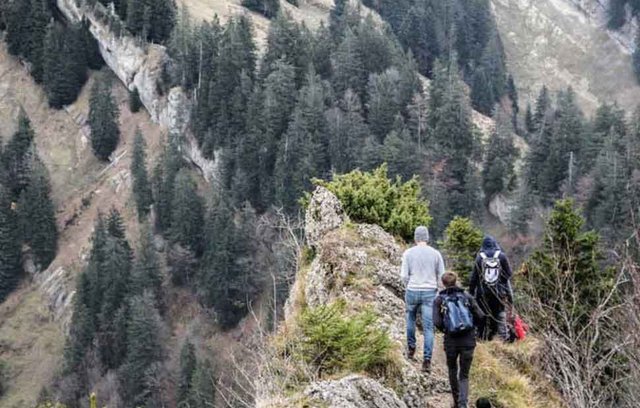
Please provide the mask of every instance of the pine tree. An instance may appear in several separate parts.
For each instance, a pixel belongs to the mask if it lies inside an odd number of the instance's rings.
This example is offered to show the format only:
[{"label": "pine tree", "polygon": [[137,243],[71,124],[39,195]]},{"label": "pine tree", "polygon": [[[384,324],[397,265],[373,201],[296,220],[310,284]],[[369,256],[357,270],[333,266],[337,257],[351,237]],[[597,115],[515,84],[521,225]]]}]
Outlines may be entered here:
[{"label": "pine tree", "polygon": [[482,171],[482,185],[485,196],[485,205],[487,206],[496,195],[512,191],[516,186],[516,182],[515,161],[517,157],[517,151],[514,145],[513,138],[513,130],[511,121],[507,113],[499,109],[496,115],[496,125],[485,152],[485,156]]},{"label": "pine tree", "polygon": [[398,92],[400,80],[400,74],[395,68],[391,68],[383,73],[371,75],[369,81],[368,88],[368,119],[369,127],[372,133],[377,136],[379,142],[383,143],[386,136],[392,130],[396,116],[400,113],[403,107]]},{"label": "pine tree", "polygon": [[12,210],[9,191],[0,183],[0,303],[4,301],[9,294],[15,289],[17,285],[22,272],[20,263],[21,259],[21,250],[14,210]]},{"label": "pine tree", "polygon": [[51,190],[48,172],[44,164],[36,160],[34,164],[28,186],[22,191],[17,207],[18,222],[22,240],[30,246],[34,254],[36,263],[41,271],[46,269],[56,255],[57,247],[58,233],[55,216],[55,209],[51,197]]},{"label": "pine tree", "polygon": [[329,29],[332,36],[335,42],[343,35],[345,28],[345,15],[348,11],[348,0],[334,0],[334,6],[330,9],[329,16]]},{"label": "pine tree", "polygon": [[137,128],[134,139],[133,155],[131,165],[131,173],[133,177],[133,184],[132,189],[137,208],[138,216],[139,220],[144,220],[148,214],[153,200],[151,187],[146,166],[146,144],[139,128]]},{"label": "pine tree", "polygon": [[191,392],[192,381],[196,370],[197,360],[194,346],[187,337],[184,342],[180,354],[180,369],[177,387],[177,393],[176,398],[177,406],[181,406],[181,404],[189,403]]},{"label": "pine tree", "polygon": [[176,15],[176,8],[174,0],[129,0],[126,9],[126,23],[127,27],[133,34],[138,35],[145,40],[156,43],[162,43],[169,38],[174,27]]},{"label": "pine tree", "polygon": [[129,110],[133,113],[137,113],[141,109],[142,105],[138,89],[134,88],[133,90],[129,92]]},{"label": "pine tree", "polygon": [[270,26],[267,38],[267,50],[261,62],[261,77],[266,78],[276,68],[275,63],[285,63],[292,66],[296,73],[296,84],[301,85],[304,79],[304,75],[308,66],[310,57],[309,52],[311,45],[306,31],[302,28],[286,13],[280,13]]},{"label": "pine tree", "polygon": [[191,387],[190,407],[195,408],[208,408],[213,406],[216,399],[216,393],[214,372],[211,363],[207,358],[203,361],[197,363],[196,369],[193,375]]},{"label": "pine tree", "polygon": [[100,52],[99,46],[97,41],[90,31],[90,22],[86,19],[82,21],[80,28],[80,38],[83,43],[83,48],[86,53],[86,62],[89,69],[95,70],[99,70],[105,63]]},{"label": "pine tree", "polygon": [[169,136],[169,140],[165,147],[162,157],[158,162],[154,170],[153,179],[153,190],[156,226],[160,231],[165,232],[170,230],[172,218],[172,209],[171,205],[174,195],[175,178],[178,172],[182,167],[184,163],[178,148],[179,144],[178,136]]},{"label": "pine tree", "polygon": [[550,116],[549,114],[552,109],[551,101],[547,87],[543,85],[539,94],[536,100],[535,112],[534,112],[532,124],[533,124],[533,132],[541,132],[545,127],[549,125]]},{"label": "pine tree", "polygon": [[90,290],[90,285],[88,273],[82,272],[78,278],[76,286],[76,292],[73,299],[73,311],[68,336],[66,340],[64,351],[64,369],[66,373],[79,372],[87,351],[90,347],[93,340],[96,328],[94,319],[88,305],[88,298]]},{"label": "pine tree", "polygon": [[26,42],[26,49],[24,55],[27,60],[31,63],[31,74],[35,80],[39,83],[43,81],[43,71],[44,63],[43,59],[44,53],[44,41],[46,33],[46,28],[52,16],[48,1],[46,0],[31,0],[31,9],[26,19],[26,24],[27,28],[26,37],[22,39]]},{"label": "pine tree", "polygon": [[6,185],[15,200],[26,187],[29,183],[33,165],[36,155],[34,145],[34,133],[31,127],[31,123],[25,112],[21,110],[18,120],[18,128],[6,145],[2,154],[2,163],[4,167]]},{"label": "pine tree", "polygon": [[390,175],[394,177],[399,176],[405,180],[409,180],[420,171],[420,157],[416,154],[418,150],[407,128],[405,127],[401,116],[397,116],[394,128],[385,139],[382,148],[382,160],[387,163]]},{"label": "pine tree", "polygon": [[445,238],[442,245],[450,268],[460,276],[462,284],[467,286],[469,282],[469,274],[473,270],[476,255],[481,246],[483,238],[482,231],[470,219],[456,216],[449,224],[445,231]]},{"label": "pine tree", "polygon": [[495,105],[505,93],[507,84],[506,69],[504,61],[504,50],[499,36],[497,31],[493,31],[489,38],[479,62],[479,66],[475,69],[471,85],[471,96],[472,106],[477,110],[486,115],[492,115]]},{"label": "pine tree", "polygon": [[525,119],[525,128],[528,133],[533,133],[535,130],[535,124],[534,122],[532,109],[530,103],[528,103],[526,108]]},{"label": "pine tree", "polygon": [[331,58],[333,70],[332,82],[336,94],[343,95],[347,89],[351,89],[361,97],[364,95],[368,78],[368,74],[365,69],[363,60],[359,50],[356,36],[351,29],[345,31],[344,37],[340,43],[331,54]]},{"label": "pine tree", "polygon": [[58,109],[75,101],[86,79],[87,55],[81,26],[66,27],[54,22],[48,26],[44,43],[43,74],[45,89],[51,107]]},{"label": "pine tree", "polygon": [[161,334],[162,330],[162,323],[151,296],[135,296],[130,303],[131,314],[127,331],[127,353],[125,362],[122,368],[122,385],[125,392],[125,398],[128,406],[146,406],[147,401],[152,398],[149,381],[150,377],[150,367],[163,360],[163,350]]},{"label": "pine tree", "polygon": [[329,152],[331,159],[333,173],[344,173],[353,169],[355,163],[360,158],[360,154],[364,141],[368,134],[368,129],[362,116],[362,108],[358,97],[352,90],[347,90],[343,98],[338,105],[331,109],[327,113],[327,120],[330,137],[329,144]]},{"label": "pine tree", "polygon": [[518,116],[520,108],[519,109],[518,95],[515,83],[513,76],[509,73],[507,81],[507,94],[511,102],[511,110],[513,127],[518,135],[519,133]]},{"label": "pine tree", "polygon": [[204,203],[197,191],[197,186],[189,173],[188,169],[181,169],[176,176],[174,193],[171,205],[172,212],[171,217],[171,229],[169,235],[173,241],[197,253],[201,252],[202,231],[204,216]]},{"label": "pine tree", "polygon": [[163,276],[160,267],[160,262],[153,244],[153,235],[150,226],[144,223],[141,227],[141,234],[135,260],[131,274],[130,287],[131,296],[142,295],[146,292],[151,293],[156,309],[161,313],[165,310],[165,305],[163,287]]},{"label": "pine tree", "polygon": [[276,201],[281,204],[289,211],[294,209],[303,191],[310,189],[310,177],[327,177],[330,169],[330,158],[328,154],[328,136],[325,112],[325,104],[326,98],[324,84],[312,70],[307,75],[307,83],[299,92],[298,101],[287,131],[280,145],[280,151],[276,165]]},{"label": "pine tree", "polygon": [[635,43],[635,49],[632,55],[632,63],[634,72],[639,83],[640,81],[640,31],[636,34],[634,45]]},{"label": "pine tree", "polygon": [[107,160],[111,154],[116,148],[119,142],[120,136],[120,131],[118,125],[118,119],[119,113],[118,108],[113,99],[111,92],[111,83],[108,79],[103,77],[96,81],[91,90],[90,103],[90,108],[88,120],[91,130],[91,142],[93,151],[96,157],[102,160]]},{"label": "pine tree", "polygon": [[626,13],[625,6],[628,0],[611,0],[609,4],[607,12],[608,16],[608,21],[607,25],[609,29],[616,30],[623,26],[626,22]]},{"label": "pine tree", "polygon": [[268,18],[275,17],[278,13],[280,9],[279,0],[242,0],[242,6],[262,14]]}]

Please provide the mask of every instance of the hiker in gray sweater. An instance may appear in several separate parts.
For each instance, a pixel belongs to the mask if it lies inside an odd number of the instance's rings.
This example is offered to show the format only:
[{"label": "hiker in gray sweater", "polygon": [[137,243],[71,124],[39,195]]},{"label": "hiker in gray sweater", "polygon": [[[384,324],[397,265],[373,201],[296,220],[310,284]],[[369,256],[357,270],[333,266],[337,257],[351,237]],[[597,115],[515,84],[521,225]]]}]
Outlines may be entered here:
[{"label": "hiker in gray sweater", "polygon": [[445,270],[443,259],[439,251],[428,245],[429,237],[428,229],[422,225],[415,229],[414,240],[416,245],[405,251],[402,257],[401,277],[406,289],[405,297],[407,334],[407,357],[413,361],[416,349],[416,320],[418,308],[420,309],[422,317],[424,337],[423,362],[422,367],[423,372],[430,372],[434,337],[432,314],[433,302],[437,293],[438,285]]}]

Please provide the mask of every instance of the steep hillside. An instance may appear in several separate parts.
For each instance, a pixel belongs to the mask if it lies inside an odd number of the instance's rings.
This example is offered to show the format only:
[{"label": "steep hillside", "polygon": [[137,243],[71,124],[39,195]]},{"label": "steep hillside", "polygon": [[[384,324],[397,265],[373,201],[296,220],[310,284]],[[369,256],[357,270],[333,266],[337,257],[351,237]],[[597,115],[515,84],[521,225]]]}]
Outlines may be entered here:
[{"label": "steep hillside", "polygon": [[[306,237],[312,259],[298,271],[286,308],[286,318],[271,343],[271,355],[263,360],[261,377],[257,381],[257,407],[290,407],[399,408],[426,407],[443,408],[451,406],[441,337],[436,340],[433,375],[423,375],[417,363],[409,361],[402,355],[405,339],[403,290],[398,271],[402,245],[377,225],[355,224],[349,220],[336,196],[322,187],[317,187],[306,211]],[[479,345],[472,373],[472,397],[489,396],[499,408],[547,408],[563,406],[548,383],[530,368],[536,353],[535,340],[530,339],[523,344],[507,345],[488,343]],[[337,346],[341,337],[331,330],[331,319],[342,312],[345,319],[358,319],[363,310],[371,312],[376,317],[372,324],[388,336],[392,345],[384,365],[364,373],[343,368],[325,374],[322,359],[340,351],[322,349],[324,354],[316,356],[308,342],[322,342],[322,336],[327,336],[328,347]],[[309,332],[306,325],[309,313],[320,316],[318,326],[326,324],[327,329]],[[344,303],[344,309],[322,309]]]},{"label": "steep hillside", "polygon": [[68,322],[76,275],[82,267],[97,212],[107,213],[111,208],[118,208],[127,220],[134,219],[135,213],[129,205],[130,179],[129,164],[134,130],[138,125],[144,132],[152,157],[159,153],[163,134],[159,127],[151,122],[147,113],[132,114],[128,111],[126,90],[115,80],[114,90],[120,110],[121,143],[113,156],[115,160],[109,164],[99,162],[92,154],[87,137],[88,95],[95,73],[85,87],[77,102],[60,111],[50,109],[43,91],[32,79],[25,68],[6,52],[5,44],[0,44],[0,132],[3,138],[9,137],[15,127],[19,109],[23,108],[31,119],[36,135],[36,146],[51,175],[53,195],[57,209],[57,219],[61,236],[58,255],[48,269],[28,276],[22,287],[0,306],[0,359],[8,363],[10,381],[7,394],[0,399],[0,406],[10,408],[33,406],[41,388],[50,383],[62,356],[65,329]]},{"label": "steep hillside", "polygon": [[491,0],[507,56],[507,66],[515,77],[522,106],[534,101],[544,83],[554,92],[572,86],[585,112],[591,114],[600,103],[616,101],[628,111],[634,110],[640,98],[640,89],[633,72],[631,63],[632,41],[634,34],[634,25],[627,26],[620,32],[611,32],[606,29],[606,8],[610,2],[602,0]]}]

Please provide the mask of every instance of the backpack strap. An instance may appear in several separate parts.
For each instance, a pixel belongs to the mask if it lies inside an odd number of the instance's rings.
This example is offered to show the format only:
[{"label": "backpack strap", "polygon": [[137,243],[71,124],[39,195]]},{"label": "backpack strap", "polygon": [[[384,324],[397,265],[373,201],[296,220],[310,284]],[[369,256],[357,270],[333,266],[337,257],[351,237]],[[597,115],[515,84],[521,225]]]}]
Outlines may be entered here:
[{"label": "backpack strap", "polygon": [[483,260],[487,258],[487,257],[486,253],[482,252],[479,253],[480,256]]},{"label": "backpack strap", "polygon": [[497,260],[497,258],[498,260],[501,253],[501,251],[500,250],[496,250],[493,256],[493,258]]}]

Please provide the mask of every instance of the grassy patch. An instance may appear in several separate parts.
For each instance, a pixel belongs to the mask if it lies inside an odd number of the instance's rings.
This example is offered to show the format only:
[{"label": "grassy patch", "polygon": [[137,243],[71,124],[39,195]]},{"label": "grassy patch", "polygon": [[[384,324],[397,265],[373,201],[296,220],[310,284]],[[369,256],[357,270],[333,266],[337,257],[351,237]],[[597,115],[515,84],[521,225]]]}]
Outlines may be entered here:
[{"label": "grassy patch", "polygon": [[537,371],[529,362],[534,349],[533,340],[523,342],[509,345],[495,342],[479,344],[474,355],[474,361],[470,377],[472,384],[472,398],[488,397],[497,408],[549,408],[562,407],[559,398],[550,386],[546,386],[543,379],[530,375]]}]

